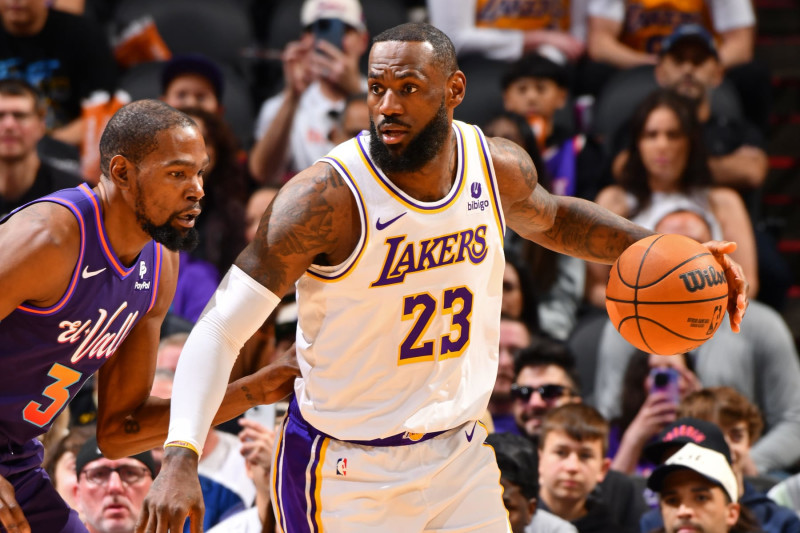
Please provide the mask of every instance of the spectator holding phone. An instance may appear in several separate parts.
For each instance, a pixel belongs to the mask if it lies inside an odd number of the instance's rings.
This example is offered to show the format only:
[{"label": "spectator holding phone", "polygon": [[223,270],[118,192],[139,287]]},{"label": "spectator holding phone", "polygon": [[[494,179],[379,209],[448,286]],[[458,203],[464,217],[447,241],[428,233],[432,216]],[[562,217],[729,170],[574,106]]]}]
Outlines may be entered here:
[{"label": "spectator holding phone", "polygon": [[359,70],[359,59],[367,49],[368,39],[361,5],[358,0],[305,0],[301,12],[301,21],[304,29],[300,40],[289,43],[283,53],[284,91],[264,102],[258,117],[255,134],[256,142],[251,150],[249,164],[252,176],[259,183],[270,185],[281,185],[287,177],[311,165],[334,147],[329,135],[335,124],[337,116],[343,111],[349,95],[366,91],[366,79]]},{"label": "spectator holding phone", "polygon": [[612,422],[609,443],[609,455],[612,459],[611,468],[627,474],[638,474],[647,476],[655,465],[641,457],[643,449],[669,424],[676,420],[680,399],[701,388],[700,382],[692,370],[691,361],[687,354],[668,356],[640,353],[630,359],[624,376],[621,415]]}]

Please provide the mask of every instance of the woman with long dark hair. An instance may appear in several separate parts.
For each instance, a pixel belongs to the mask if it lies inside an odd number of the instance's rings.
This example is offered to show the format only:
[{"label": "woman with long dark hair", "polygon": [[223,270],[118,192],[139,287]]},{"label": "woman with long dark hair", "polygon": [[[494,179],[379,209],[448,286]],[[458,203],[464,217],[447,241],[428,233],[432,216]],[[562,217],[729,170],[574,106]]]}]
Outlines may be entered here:
[{"label": "woman with long dark hair", "polygon": [[[667,213],[681,209],[704,213],[711,223],[712,239],[734,241],[739,246],[731,255],[741,266],[750,284],[749,297],[754,298],[758,289],[758,279],[755,240],[752,224],[744,203],[738,193],[732,189],[712,185],[710,169],[701,131],[691,104],[675,92],[665,89],[659,89],[646,98],[637,109],[632,121],[632,133],[627,157],[618,183],[604,188],[598,195],[596,203],[647,228],[653,229],[657,221]],[[587,299],[596,306],[605,308],[605,288],[610,267],[588,262],[587,273]]]}]

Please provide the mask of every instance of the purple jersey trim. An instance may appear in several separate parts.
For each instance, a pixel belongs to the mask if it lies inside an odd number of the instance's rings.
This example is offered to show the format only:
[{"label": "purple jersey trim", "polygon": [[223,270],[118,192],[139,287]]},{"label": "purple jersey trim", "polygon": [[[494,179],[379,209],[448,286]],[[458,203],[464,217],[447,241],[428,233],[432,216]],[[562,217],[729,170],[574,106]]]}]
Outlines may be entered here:
[{"label": "purple jersey trim", "polygon": [[389,180],[384,175],[372,161],[368,151],[363,143],[364,136],[360,135],[356,138],[358,143],[359,148],[365,162],[367,162],[373,173],[382,184],[382,185],[393,193],[399,201],[417,210],[425,212],[430,211],[439,211],[456,201],[459,196],[464,181],[466,165],[464,160],[466,156],[462,131],[453,125],[458,137],[458,147],[461,155],[460,166],[461,168],[453,187],[446,197],[436,203],[428,205],[418,203],[410,199],[405,195]]},{"label": "purple jersey trim", "polygon": [[302,426],[291,423],[291,419],[287,416],[279,436],[278,453],[273,468],[273,495],[277,521],[282,531],[288,533],[318,533],[322,530],[320,496],[322,477],[321,467],[324,463],[328,443],[331,439],[306,432]]},{"label": "purple jersey trim", "polygon": [[292,417],[293,422],[302,427],[312,436],[318,435],[327,438],[329,438],[355,445],[375,447],[389,447],[406,446],[429,440],[449,431],[445,430],[425,433],[415,433],[405,432],[396,434],[388,437],[369,440],[344,440],[338,439],[320,431],[315,428],[304,419],[295,398],[291,399],[288,409],[288,416]]},{"label": "purple jersey trim", "polygon": [[[479,128],[473,126],[478,136],[482,153],[489,179],[489,184],[491,188],[493,198],[497,211],[498,217],[499,217],[501,206],[498,194],[496,177],[488,153],[488,149],[484,135]],[[504,222],[501,218],[498,218],[501,230],[501,236],[504,236],[506,230]]]},{"label": "purple jersey trim", "polygon": [[77,284],[81,264],[83,260],[85,248],[85,226],[83,217],[76,205],[67,200],[51,197],[46,197],[41,200],[44,201],[53,202],[68,208],[76,218],[79,224],[80,232],[80,250],[78,259],[73,272],[69,286],[60,300],[55,304],[47,308],[40,308],[33,306],[20,305],[16,308],[22,312],[37,315],[49,315],[55,313],[68,303],[72,295]]},{"label": "purple jersey trim", "polygon": [[109,240],[106,233],[102,218],[98,200],[93,190],[85,184],[78,186],[91,201],[93,205],[96,222],[98,237],[101,244],[101,248],[103,253],[119,277],[123,280],[135,270],[136,262],[131,267],[126,269],[118,259],[109,244]]},{"label": "purple jersey trim", "polygon": [[163,250],[161,245],[157,243],[154,243],[155,271],[152,282],[153,283],[152,296],[150,304],[147,310],[148,314],[157,301],[157,297],[161,271]]}]

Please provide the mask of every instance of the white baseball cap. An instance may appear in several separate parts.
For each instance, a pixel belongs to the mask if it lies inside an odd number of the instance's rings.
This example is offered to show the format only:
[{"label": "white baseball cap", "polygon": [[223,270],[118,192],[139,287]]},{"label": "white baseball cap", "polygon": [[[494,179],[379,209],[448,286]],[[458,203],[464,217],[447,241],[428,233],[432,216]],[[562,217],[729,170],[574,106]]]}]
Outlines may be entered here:
[{"label": "white baseball cap", "polygon": [[352,27],[362,31],[366,29],[364,22],[362,6],[358,0],[306,0],[302,6],[301,15],[301,23],[304,28],[319,20],[326,19],[337,19]]},{"label": "white baseball cap", "polygon": [[647,487],[659,493],[662,489],[664,481],[668,474],[681,469],[689,469],[701,475],[710,481],[719,485],[727,494],[732,502],[736,502],[738,498],[738,485],[734,474],[729,463],[723,454],[714,450],[692,443],[687,443],[664,463],[653,471],[647,482]]}]

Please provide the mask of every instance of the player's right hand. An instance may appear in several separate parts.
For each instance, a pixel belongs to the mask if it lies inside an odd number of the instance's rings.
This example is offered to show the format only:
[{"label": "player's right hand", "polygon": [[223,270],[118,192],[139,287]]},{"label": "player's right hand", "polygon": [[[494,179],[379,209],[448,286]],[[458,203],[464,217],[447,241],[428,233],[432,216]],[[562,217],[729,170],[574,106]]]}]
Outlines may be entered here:
[{"label": "player's right hand", "polygon": [[0,522],[6,529],[10,533],[31,533],[31,528],[16,500],[14,487],[4,478],[0,475]]},{"label": "player's right hand", "polygon": [[197,471],[198,456],[192,450],[169,446],[165,451],[161,471],[153,483],[143,504],[142,511],[136,527],[136,533],[153,533],[182,532],[187,515],[191,521],[190,533],[202,533],[204,510],[204,504]]}]

